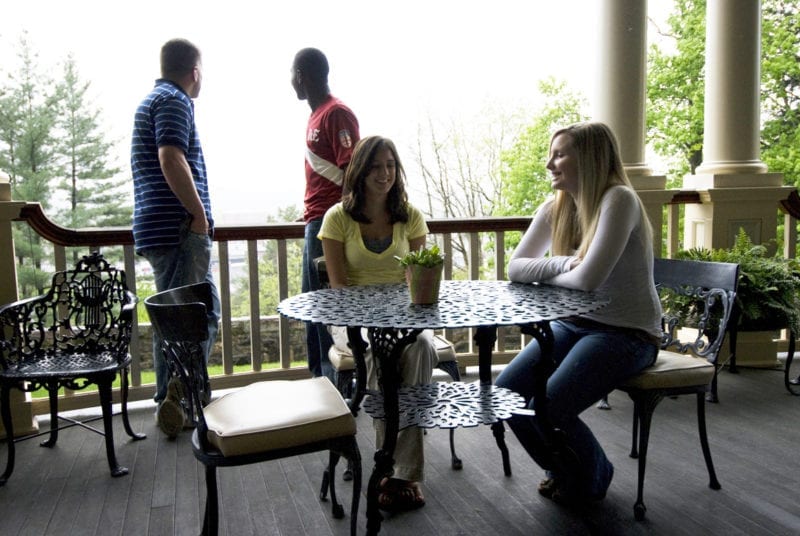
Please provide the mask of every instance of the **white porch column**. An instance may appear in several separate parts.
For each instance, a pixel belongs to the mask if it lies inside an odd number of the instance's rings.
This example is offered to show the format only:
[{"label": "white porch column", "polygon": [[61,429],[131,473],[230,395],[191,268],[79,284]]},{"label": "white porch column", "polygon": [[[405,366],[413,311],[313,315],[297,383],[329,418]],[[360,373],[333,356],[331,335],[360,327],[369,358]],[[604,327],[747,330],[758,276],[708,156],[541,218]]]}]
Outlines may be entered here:
[{"label": "white porch column", "polygon": [[759,123],[760,109],[760,0],[708,0],[706,16],[706,75],[704,121],[703,162],[696,170],[697,174],[732,173],[765,173],[768,167],[759,159],[760,127]]},{"label": "white porch column", "polygon": [[[695,175],[684,177],[685,187],[700,190],[702,204],[686,205],[684,237],[685,247],[727,248],[732,245],[740,229],[744,229],[755,243],[765,243],[774,253],[775,247],[771,241],[777,237],[778,202],[786,198],[793,187],[783,186],[783,176],[779,173],[767,173],[767,167],[760,159],[760,64],[761,0],[707,0],[706,23],[706,66],[703,160]],[[773,368],[778,364],[776,357],[778,346],[771,332],[742,333],[737,346],[737,363],[742,366]]]},{"label": "white porch column", "polygon": [[703,162],[694,174],[684,178],[685,187],[702,190],[704,202],[700,205],[686,205],[685,230],[685,247],[731,247],[739,228],[744,228],[755,243],[767,242],[776,237],[777,203],[788,195],[792,188],[783,186],[783,176],[779,173],[767,173],[767,167],[760,159],[760,47],[761,7],[760,0],[708,0],[706,16],[706,73],[704,123]]},{"label": "white porch column", "polygon": [[647,0],[602,0],[597,7],[598,31],[596,51],[596,92],[592,101],[592,119],[609,124],[617,137],[621,154],[626,171],[644,204],[654,229],[654,244],[656,255],[660,256],[663,215],[663,207],[671,198],[671,193],[665,191],[666,176],[655,174],[645,161],[645,126],[647,35]]},{"label": "white porch column", "polygon": [[645,132],[646,29],[647,0],[602,0],[599,7],[598,20],[598,43],[596,47],[597,84],[592,104],[592,119],[608,124],[617,136],[623,161],[629,175],[651,175],[652,171],[644,162]]},{"label": "white porch column", "polygon": [[[8,177],[0,170],[0,304],[5,304],[16,301],[18,297],[17,290],[16,269],[11,221],[18,217],[20,209],[26,204],[22,202],[12,202],[10,186]],[[30,396],[17,389],[12,389],[10,393],[12,419],[16,436],[25,435],[38,431],[38,424],[34,418],[29,400]],[[0,421],[0,437],[5,437],[5,429]]]}]

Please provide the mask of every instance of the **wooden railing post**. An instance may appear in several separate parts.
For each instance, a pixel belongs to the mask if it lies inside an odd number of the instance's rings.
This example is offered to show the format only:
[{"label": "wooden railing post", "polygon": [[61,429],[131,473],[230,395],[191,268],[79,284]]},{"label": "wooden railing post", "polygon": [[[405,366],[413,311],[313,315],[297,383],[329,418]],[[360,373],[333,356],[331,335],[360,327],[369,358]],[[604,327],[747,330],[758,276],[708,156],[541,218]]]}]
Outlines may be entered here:
[{"label": "wooden railing post", "polygon": [[[21,209],[27,204],[23,202],[15,202],[11,200],[9,182],[1,182],[0,187],[0,304],[12,303],[18,299],[15,251],[12,230],[12,221],[19,217]],[[10,395],[10,403],[15,435],[25,435],[38,432],[38,424],[33,415],[30,400],[30,395],[17,389],[12,389]],[[0,421],[0,437],[5,437],[6,432]]]},{"label": "wooden railing post", "polygon": [[[307,367],[292,367],[293,353],[297,353],[290,336],[297,338],[297,323],[263,310],[259,298],[259,241],[274,243],[273,257],[267,260],[277,266],[278,295],[281,300],[290,294],[290,274],[287,242],[304,238],[302,221],[248,226],[217,226],[214,237],[220,265],[218,279],[222,304],[222,348],[224,373],[212,378],[212,387],[222,389],[238,387],[254,381],[308,377]],[[483,277],[505,279],[506,250],[510,233],[523,233],[530,223],[530,216],[510,217],[443,218],[427,220],[431,235],[446,254],[445,278],[478,278]],[[130,288],[136,287],[136,259],[130,227],[76,230],[61,227],[49,220],[38,203],[14,203],[0,200],[0,298],[4,303],[16,299],[17,287],[11,230],[12,220],[25,221],[29,228],[54,245],[53,261],[57,267],[65,262],[65,248],[82,247],[91,249],[123,245],[125,267]],[[236,248],[238,243],[246,243],[246,276],[249,280],[250,305],[249,309],[251,370],[234,373],[233,324],[239,320],[231,318],[231,275],[229,248]],[[670,257],[679,247],[681,207],[702,203],[701,194],[695,190],[645,190],[639,196],[647,197],[648,216],[655,212],[666,217],[667,225],[664,240],[659,240],[659,246],[666,243],[666,252]],[[151,399],[154,388],[152,382],[142,386],[141,350],[148,352],[149,341],[140,341],[135,336],[131,343],[132,365],[130,400]],[[793,228],[800,213],[800,196],[795,195],[782,204],[791,217],[787,217],[786,251],[794,255],[796,236]],[[478,363],[471,335],[455,338],[456,333],[448,333],[449,340],[459,339],[459,365],[468,366]],[[527,341],[526,336],[520,336],[520,347],[501,332],[495,353],[498,363],[508,361]],[[20,403],[14,402],[16,411],[24,410],[28,413],[14,419],[32,421],[31,415],[47,412],[47,399],[27,400],[21,396]],[[62,399],[60,409],[77,409],[97,404],[91,392]],[[272,361],[277,356],[281,366],[276,370],[265,370],[265,360]],[[485,262],[491,256],[494,270],[482,272]],[[487,247],[493,235],[494,251]],[[265,356],[267,345],[261,342],[269,340],[269,355]],[[269,338],[261,332],[270,329]]]}]

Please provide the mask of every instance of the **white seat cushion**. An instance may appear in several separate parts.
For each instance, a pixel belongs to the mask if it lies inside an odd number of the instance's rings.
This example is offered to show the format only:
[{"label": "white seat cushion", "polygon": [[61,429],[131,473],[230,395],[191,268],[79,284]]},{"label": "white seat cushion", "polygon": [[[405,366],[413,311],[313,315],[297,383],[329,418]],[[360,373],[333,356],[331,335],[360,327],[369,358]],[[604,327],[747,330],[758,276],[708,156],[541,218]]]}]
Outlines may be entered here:
[{"label": "white seat cushion", "polygon": [[[355,369],[355,362],[350,350],[341,350],[332,345],[329,350],[329,359],[333,367],[337,371],[346,371]],[[437,351],[439,363],[450,361],[456,361],[456,356],[454,348],[451,342],[439,335],[434,335],[433,340]]]},{"label": "white seat cushion", "polygon": [[453,344],[442,336],[438,335],[434,335],[434,344],[437,350],[438,360],[439,363],[450,361],[456,361],[456,356]]},{"label": "white seat cushion", "polygon": [[207,440],[222,452],[224,456],[238,455],[290,447],[327,439],[352,435],[356,434],[356,422],[340,393],[326,377],[298,380],[280,380],[256,382],[213,401],[203,410],[208,429]]},{"label": "white seat cushion", "polygon": [[679,353],[661,350],[658,355],[654,365],[645,369],[639,374],[623,383],[621,387],[627,387],[641,389],[654,389],[678,387],[702,386],[710,383],[714,375],[715,367],[705,359]]},{"label": "white seat cushion", "polygon": [[333,367],[337,371],[346,371],[355,369],[355,362],[350,350],[341,350],[332,345],[329,350],[329,359]]}]

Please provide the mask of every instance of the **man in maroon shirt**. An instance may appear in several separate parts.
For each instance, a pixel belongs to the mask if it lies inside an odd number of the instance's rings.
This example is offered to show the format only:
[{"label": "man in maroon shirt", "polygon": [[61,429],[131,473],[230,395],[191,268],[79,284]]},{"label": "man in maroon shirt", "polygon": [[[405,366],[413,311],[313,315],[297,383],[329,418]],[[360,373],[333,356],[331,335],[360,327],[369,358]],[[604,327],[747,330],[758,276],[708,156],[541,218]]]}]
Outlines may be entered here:
[{"label": "man in maroon shirt", "polygon": [[[331,94],[328,84],[329,65],[326,57],[320,50],[313,48],[304,48],[297,53],[293,61],[291,83],[299,100],[306,100],[311,108],[306,137],[305,171],[306,183],[304,203],[305,239],[302,270],[302,293],[320,288],[319,277],[312,260],[323,255],[321,242],[317,237],[325,212],[333,205],[341,200],[344,171],[351,158],[352,150],[359,137],[358,121],[352,111],[343,103]],[[328,359],[328,351],[332,343],[330,336],[323,326],[306,323],[306,337],[309,369],[314,376],[327,376],[334,382],[333,370]]]}]

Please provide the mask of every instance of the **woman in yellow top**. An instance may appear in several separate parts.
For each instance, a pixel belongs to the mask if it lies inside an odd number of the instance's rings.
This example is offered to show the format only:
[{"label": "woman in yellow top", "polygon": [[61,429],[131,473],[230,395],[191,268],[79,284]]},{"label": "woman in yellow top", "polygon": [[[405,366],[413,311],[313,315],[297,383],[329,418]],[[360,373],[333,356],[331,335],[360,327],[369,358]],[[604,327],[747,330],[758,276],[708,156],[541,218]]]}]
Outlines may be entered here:
[{"label": "woman in yellow top", "polygon": [[[404,282],[404,272],[396,257],[425,246],[428,229],[422,213],[408,202],[404,184],[405,175],[393,141],[377,136],[362,138],[355,147],[344,177],[344,195],[342,201],[327,211],[318,236],[321,239],[331,288],[339,288],[350,285],[362,285]],[[379,498],[380,508],[391,511],[410,510],[424,505],[424,498],[419,484],[423,479],[424,458],[422,430],[412,426],[398,433],[393,478],[384,480]],[[420,334],[415,342],[406,347],[401,358],[401,381],[405,386],[429,383],[438,359],[431,332],[427,330]],[[345,328],[331,328],[335,347],[347,350],[347,337]],[[371,389],[377,389],[377,380],[370,349],[367,353],[368,384]],[[382,444],[384,430],[383,421],[375,421],[376,444]]]}]

